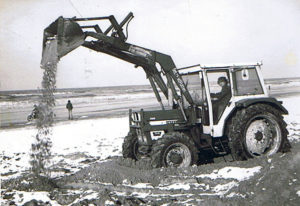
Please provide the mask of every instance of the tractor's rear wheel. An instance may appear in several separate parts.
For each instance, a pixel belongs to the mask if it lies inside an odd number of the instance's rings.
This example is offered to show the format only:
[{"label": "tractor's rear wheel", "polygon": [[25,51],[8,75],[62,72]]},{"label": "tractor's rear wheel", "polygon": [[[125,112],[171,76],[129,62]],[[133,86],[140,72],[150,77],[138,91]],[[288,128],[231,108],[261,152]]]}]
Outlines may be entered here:
[{"label": "tractor's rear wheel", "polygon": [[122,144],[122,149],[123,157],[126,158],[130,158],[136,160],[137,160],[141,157],[140,156],[138,152],[138,140],[137,136],[129,132],[127,136],[124,139],[123,146]]},{"label": "tractor's rear wheel", "polygon": [[152,146],[151,159],[152,166],[157,168],[160,167],[187,167],[198,162],[198,151],[192,139],[185,135],[181,133],[171,133],[169,134],[165,134],[162,138],[157,140]]},{"label": "tractor's rear wheel", "polygon": [[281,112],[269,105],[263,104],[256,104],[243,109],[237,111],[230,121],[228,128],[228,132],[229,144],[234,159],[239,160],[244,160],[261,156],[267,156],[272,155],[278,152],[285,152],[289,151],[291,147],[287,137],[288,132],[286,128],[287,125],[283,119]]}]

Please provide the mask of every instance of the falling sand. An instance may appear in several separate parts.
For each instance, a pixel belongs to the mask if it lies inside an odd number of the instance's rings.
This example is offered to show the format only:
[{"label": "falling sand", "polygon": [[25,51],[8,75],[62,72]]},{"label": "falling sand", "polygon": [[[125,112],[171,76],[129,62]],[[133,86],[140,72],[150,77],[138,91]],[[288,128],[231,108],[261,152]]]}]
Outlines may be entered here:
[{"label": "falling sand", "polygon": [[54,94],[56,87],[56,78],[57,64],[59,59],[57,53],[57,38],[48,38],[44,49],[41,63],[41,67],[44,71],[43,74],[42,87],[41,91],[42,95],[39,101],[38,110],[37,120],[36,121],[37,133],[35,137],[35,143],[32,144],[31,153],[31,158],[30,162],[32,170],[36,176],[43,175],[49,176],[49,172],[47,169],[48,164],[49,166],[50,161],[52,142],[51,140],[52,130],[51,128],[53,123],[54,117],[53,108],[55,105],[55,99]]}]

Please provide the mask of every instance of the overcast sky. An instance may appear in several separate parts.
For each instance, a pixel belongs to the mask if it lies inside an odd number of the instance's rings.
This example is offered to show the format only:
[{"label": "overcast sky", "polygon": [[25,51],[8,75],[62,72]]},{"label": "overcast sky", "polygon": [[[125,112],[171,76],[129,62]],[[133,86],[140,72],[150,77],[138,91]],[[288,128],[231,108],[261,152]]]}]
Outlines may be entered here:
[{"label": "overcast sky", "polygon": [[[40,86],[42,78],[42,71],[39,67],[41,58],[43,29],[60,16],[69,17],[88,17],[114,15],[119,22],[132,10],[135,17],[129,25],[129,37],[128,42],[171,55],[178,68],[195,64],[238,63],[263,61],[263,73],[265,78],[300,77],[300,0],[182,0],[146,1],[130,0],[126,1],[112,0],[0,0],[0,90],[36,89]],[[57,81],[57,88],[78,87],[88,87],[139,84],[148,84],[143,71],[124,61],[80,47],[61,59],[58,66]]]}]

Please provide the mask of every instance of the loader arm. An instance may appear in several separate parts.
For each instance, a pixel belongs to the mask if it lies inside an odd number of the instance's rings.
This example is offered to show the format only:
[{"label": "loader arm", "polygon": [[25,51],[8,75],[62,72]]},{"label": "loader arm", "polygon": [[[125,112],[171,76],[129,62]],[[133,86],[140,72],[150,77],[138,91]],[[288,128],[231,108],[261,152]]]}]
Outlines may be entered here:
[{"label": "loader arm", "polygon": [[[126,43],[127,37],[123,32],[123,26],[128,23],[133,18],[133,14],[129,13],[123,21],[119,25],[114,16],[86,18],[66,18],[60,17],[48,27],[44,31],[43,49],[47,41],[52,38],[58,38],[58,44],[57,49],[58,57],[60,58],[81,45],[87,48],[116,57],[133,64],[137,67],[142,67],[146,74],[149,80],[157,99],[163,108],[160,95],[156,87],[156,84],[158,86],[166,98],[168,99],[168,86],[171,88],[174,99],[177,101],[185,118],[181,97],[177,92],[174,83],[175,83],[191,106],[195,105],[192,98],[176,68],[175,64],[171,57],[171,56],[132,44]],[[100,21],[102,20],[110,20],[111,25],[103,32],[99,25],[86,25],[82,26],[77,22],[84,21]],[[161,75],[162,72],[167,78],[167,83],[165,83]],[[161,71],[156,67],[157,63],[161,66]]]}]

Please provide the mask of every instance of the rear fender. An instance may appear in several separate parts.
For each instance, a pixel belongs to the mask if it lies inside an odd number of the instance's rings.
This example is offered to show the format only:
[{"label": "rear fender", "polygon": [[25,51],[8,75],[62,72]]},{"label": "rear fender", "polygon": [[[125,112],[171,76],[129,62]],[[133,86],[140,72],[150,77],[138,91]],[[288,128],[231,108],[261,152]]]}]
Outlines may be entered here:
[{"label": "rear fender", "polygon": [[274,98],[254,98],[250,99],[246,99],[240,100],[235,103],[235,105],[234,109],[231,110],[224,122],[223,122],[221,127],[218,128],[222,131],[219,131],[218,134],[220,134],[213,137],[217,137],[221,135],[226,135],[226,129],[228,121],[234,114],[237,110],[242,108],[246,108],[252,105],[260,103],[261,104],[266,104],[271,106],[282,112],[282,114],[283,114],[287,115],[288,113],[287,109],[283,107],[282,102]]},{"label": "rear fender", "polygon": [[259,103],[267,104],[274,107],[283,113],[287,115],[288,113],[287,109],[282,105],[282,101],[278,101],[276,98],[272,98],[268,97],[270,98],[263,98],[247,99],[241,100],[235,103],[237,108],[246,108],[250,106],[251,105]]}]

